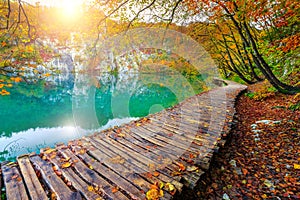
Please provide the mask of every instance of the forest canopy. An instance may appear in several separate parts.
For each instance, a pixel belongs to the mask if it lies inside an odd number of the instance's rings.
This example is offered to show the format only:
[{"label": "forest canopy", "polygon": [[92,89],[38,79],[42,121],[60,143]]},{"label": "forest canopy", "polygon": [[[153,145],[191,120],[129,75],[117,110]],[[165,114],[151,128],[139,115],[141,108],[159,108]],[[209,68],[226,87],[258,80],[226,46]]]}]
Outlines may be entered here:
[{"label": "forest canopy", "polygon": [[299,46],[300,42],[299,23],[299,2],[288,0],[260,0],[256,1],[238,0],[229,1],[215,0],[179,0],[175,1],[165,0],[145,0],[141,1],[129,0],[64,1],[58,6],[46,5],[42,2],[17,0],[3,0],[0,6],[0,45],[1,57],[0,70],[2,74],[7,73],[7,66],[13,66],[18,69],[29,60],[42,63],[48,60],[53,56],[53,52],[41,44],[41,39],[57,40],[63,45],[67,45],[66,41],[70,38],[70,33],[76,33],[81,36],[80,40],[85,39],[97,41],[100,37],[108,37],[125,30],[137,27],[161,27],[173,29],[188,35],[198,42],[210,53],[217,64],[223,77],[244,82],[250,84],[266,79],[270,82],[275,89],[283,93],[293,94],[300,92]]}]

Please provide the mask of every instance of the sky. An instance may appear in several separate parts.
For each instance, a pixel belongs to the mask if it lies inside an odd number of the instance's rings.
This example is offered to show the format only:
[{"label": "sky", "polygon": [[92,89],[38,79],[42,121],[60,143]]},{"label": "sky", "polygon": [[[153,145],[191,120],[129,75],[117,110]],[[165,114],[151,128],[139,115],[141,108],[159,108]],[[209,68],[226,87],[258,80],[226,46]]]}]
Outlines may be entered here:
[{"label": "sky", "polygon": [[84,2],[86,1],[84,0],[22,0],[32,4],[34,4],[38,2],[40,2],[40,5],[53,6],[63,7],[71,5],[74,6],[74,5],[77,6],[83,3]]}]

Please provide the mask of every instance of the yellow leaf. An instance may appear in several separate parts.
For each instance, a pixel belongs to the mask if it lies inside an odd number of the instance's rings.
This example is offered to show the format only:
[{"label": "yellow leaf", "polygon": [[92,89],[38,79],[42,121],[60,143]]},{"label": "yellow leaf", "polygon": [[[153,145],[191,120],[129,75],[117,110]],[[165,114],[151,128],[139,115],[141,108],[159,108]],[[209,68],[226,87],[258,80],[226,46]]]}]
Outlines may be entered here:
[{"label": "yellow leaf", "polygon": [[141,126],[141,123],[136,123],[136,126]]},{"label": "yellow leaf", "polygon": [[3,88],[4,86],[4,84],[0,84],[0,88]]},{"label": "yellow leaf", "polygon": [[89,168],[93,170],[94,169],[92,165],[90,165]]},{"label": "yellow leaf", "polygon": [[300,164],[294,164],[294,169],[300,169]]},{"label": "yellow leaf", "polygon": [[159,199],[159,191],[155,189],[149,189],[151,190],[147,191],[146,196],[147,200],[155,200]]},{"label": "yellow leaf", "polygon": [[65,162],[67,163],[62,164],[61,168],[67,168],[71,166],[71,163],[69,162]]},{"label": "yellow leaf", "polygon": [[127,136],[123,133],[120,133],[116,136],[120,137],[124,137]]},{"label": "yellow leaf", "polygon": [[9,92],[4,89],[3,88],[0,94],[3,96],[8,95],[11,93]]},{"label": "yellow leaf", "polygon": [[88,186],[88,191],[93,192],[94,191],[94,187],[92,186]]},{"label": "yellow leaf", "polygon": [[33,52],[34,50],[32,46],[27,46],[26,51],[29,52]]},{"label": "yellow leaf", "polygon": [[188,166],[187,169],[188,172],[190,172],[198,170],[198,167],[194,166]]},{"label": "yellow leaf", "polygon": [[159,193],[159,197],[163,197],[164,195],[164,194],[163,190],[160,190]]},{"label": "yellow leaf", "polygon": [[166,183],[165,188],[169,191],[174,191],[175,190],[175,186],[174,185],[170,183]]},{"label": "yellow leaf", "polygon": [[48,149],[42,153],[46,154],[49,154],[57,150],[55,149],[50,149],[52,148]]},{"label": "yellow leaf", "polygon": [[79,154],[80,154],[82,155],[86,153],[86,150],[84,149],[80,149]]},{"label": "yellow leaf", "polygon": [[164,183],[160,181],[158,185],[161,190],[164,186]]}]

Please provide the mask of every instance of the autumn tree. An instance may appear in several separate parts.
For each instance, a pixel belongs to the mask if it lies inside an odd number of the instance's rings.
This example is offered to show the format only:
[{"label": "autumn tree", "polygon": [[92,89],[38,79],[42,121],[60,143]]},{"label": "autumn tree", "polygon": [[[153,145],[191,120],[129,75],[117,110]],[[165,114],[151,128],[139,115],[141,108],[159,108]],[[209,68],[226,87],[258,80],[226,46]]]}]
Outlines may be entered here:
[{"label": "autumn tree", "polygon": [[[275,75],[273,66],[268,63],[264,54],[263,50],[268,44],[263,44],[259,35],[263,32],[267,32],[270,38],[270,42],[274,40],[281,26],[286,26],[290,29],[289,35],[282,36],[291,47],[290,49],[298,48],[299,44],[296,42],[291,42],[291,39],[297,37],[298,24],[299,6],[296,2],[290,1],[249,1],[243,0],[231,1],[209,0],[189,0],[167,1],[159,0],[137,1],[126,0],[124,1],[106,1],[100,5],[107,8],[106,16],[111,18],[111,16],[120,18],[128,22],[128,27],[132,27],[136,20],[145,20],[145,18],[150,21],[162,21],[169,25],[173,23],[188,23],[189,20],[199,20],[206,19],[207,24],[217,26],[217,30],[221,26],[227,26],[229,32],[221,34],[221,38],[216,45],[218,46],[222,45],[225,52],[219,54],[224,57],[225,66],[237,74],[244,80],[249,83],[255,82],[251,79],[261,80],[256,71],[256,69],[279,91],[284,93],[293,94],[300,91],[299,86],[294,86],[281,80]],[[249,68],[250,80],[240,71],[248,71]],[[237,62],[239,65],[240,70],[237,67]],[[233,49],[232,42],[235,43]],[[131,14],[125,14],[130,12]]]}]

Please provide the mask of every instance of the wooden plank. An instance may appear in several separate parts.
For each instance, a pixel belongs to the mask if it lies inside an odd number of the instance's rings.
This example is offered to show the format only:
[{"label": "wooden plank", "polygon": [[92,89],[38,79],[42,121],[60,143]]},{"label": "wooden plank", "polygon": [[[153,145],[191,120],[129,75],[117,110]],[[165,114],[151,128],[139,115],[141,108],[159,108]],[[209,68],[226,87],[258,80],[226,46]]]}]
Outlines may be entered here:
[{"label": "wooden plank", "polygon": [[[148,171],[145,171],[145,166],[143,166],[144,168],[140,168],[140,163],[138,163],[127,158],[123,158],[117,154],[113,153],[115,155],[111,157],[110,156],[106,157],[105,153],[100,151],[104,149],[103,148],[107,149],[107,147],[101,147],[101,145],[92,140],[86,138],[86,142],[83,142],[83,146],[87,148],[88,148],[89,155],[90,154],[99,161],[100,160],[104,160],[103,163],[108,166],[114,166],[114,167],[110,169],[115,169],[117,173],[121,173],[122,174],[127,175],[129,181],[132,177],[134,177],[133,182],[134,183],[141,186],[144,186],[150,189],[150,185],[153,184],[161,182],[159,181],[165,182],[161,180],[154,176],[149,176],[147,172]],[[171,199],[172,197],[170,194],[166,193],[162,199]],[[176,186],[177,181],[171,181],[169,182]],[[98,146],[99,148],[94,149],[95,146]],[[108,152],[113,152],[110,148]]]},{"label": "wooden plank", "polygon": [[20,200],[18,199],[26,200],[30,198],[27,195],[26,189],[20,173],[18,170],[17,165],[14,163],[2,163],[1,166],[3,177],[4,183],[6,190],[6,196],[7,200]]},{"label": "wooden plank", "polygon": [[[186,131],[183,126],[176,127],[172,122],[168,123],[164,123],[157,119],[151,118],[152,121],[151,122],[153,126],[158,125],[156,126],[161,126],[162,128],[172,132],[176,134],[180,135],[189,139],[195,139],[199,138],[208,140],[212,141],[216,141],[217,137],[213,131],[209,131],[213,134],[208,134],[206,133],[210,130],[207,128],[199,126],[198,130],[193,130],[193,127],[191,126],[189,131]],[[189,132],[191,131],[195,131],[196,133],[196,134]],[[205,132],[201,134],[200,133],[200,132]],[[186,128],[188,128],[187,126]],[[184,131],[184,135],[183,133]]]},{"label": "wooden plank", "polygon": [[[122,132],[124,137],[117,139],[118,142],[127,147],[131,149],[139,154],[143,155],[148,158],[154,161],[157,167],[156,171],[160,172],[164,172],[164,174],[173,174],[174,171],[178,169],[178,164],[176,165],[178,158],[170,156],[170,154],[163,150],[165,150],[166,149],[152,148],[152,149],[146,146],[133,138],[130,138],[130,141],[124,140],[132,135],[128,134],[125,135],[125,131],[123,129],[117,131],[120,133]],[[113,134],[111,134],[107,136],[115,137],[110,136]],[[179,176],[178,179],[175,180],[180,180]]]},{"label": "wooden plank", "polygon": [[[194,187],[196,183],[194,182],[197,181],[198,181],[200,177],[204,172],[191,164],[186,162],[182,160],[173,160],[172,163],[168,164],[167,167],[171,165],[173,166],[173,172],[178,172],[179,167],[180,163],[184,165],[186,168],[191,169],[195,168],[195,172],[197,169],[197,173],[193,173],[191,172],[185,171],[181,174],[179,174],[180,176],[187,180],[188,181],[184,181],[188,184],[189,187]],[[118,140],[119,142],[124,144],[127,145],[137,152],[146,156],[147,155],[155,159],[154,153],[150,151],[148,148],[146,153],[145,151],[146,149],[141,146],[133,145],[134,143],[131,139],[130,143],[129,141],[126,142],[123,138]],[[128,136],[123,134],[125,139],[126,138],[129,137]],[[155,158],[158,159],[164,159],[162,158]],[[119,131],[117,130],[120,134],[120,129]],[[159,154],[158,154],[156,155],[161,155]]]},{"label": "wooden plank", "polygon": [[129,131],[133,133],[146,140],[148,140],[158,146],[158,148],[161,148],[168,152],[169,154],[174,156],[178,158],[174,158],[171,160],[176,160],[182,157],[189,157],[189,155],[191,152],[189,153],[185,151],[189,151],[188,149],[184,148],[177,148],[174,144],[170,144],[165,141],[163,141],[163,138],[159,138],[162,140],[157,139],[158,136],[156,136],[157,134],[155,136],[151,136],[152,133],[148,133],[151,132],[146,130],[141,130],[142,128],[142,126],[138,127],[130,127],[130,129]]},{"label": "wooden plank", "polygon": [[80,193],[78,192],[73,192],[64,182],[61,178],[56,175],[51,164],[52,163],[47,162],[43,160],[37,155],[30,157],[30,160],[34,165],[40,172],[42,176],[42,177],[46,184],[57,197],[59,199],[74,199],[78,200],[82,199]]},{"label": "wooden plank", "polygon": [[18,163],[25,183],[31,199],[44,200],[48,199],[48,198],[34,170],[27,155],[23,155],[25,156],[18,157],[17,160]]},{"label": "wooden plank", "polygon": [[[156,162],[130,149],[126,148],[124,148],[124,146],[119,143],[117,143],[121,145],[116,145],[116,141],[114,141],[110,139],[108,140],[105,136],[106,140],[97,138],[92,136],[91,140],[96,142],[117,153],[128,162],[134,164],[140,168],[144,172],[152,171],[159,167]],[[162,178],[167,179],[171,181],[173,181],[173,179],[169,174],[165,174],[161,173],[157,178]],[[106,142],[111,141],[108,143]]]},{"label": "wooden plank", "polygon": [[[136,185],[142,189],[146,192],[150,183],[145,180],[139,176],[139,173],[140,169],[138,169],[133,165],[132,165],[125,163],[123,159],[115,160],[112,159],[118,156],[114,154],[106,154],[108,153],[103,151],[102,152],[103,148],[95,148],[92,144],[85,140],[80,140],[82,141],[74,141],[75,145],[73,143],[72,147],[76,154],[82,154],[81,149],[86,148],[87,153],[90,155],[94,158],[101,163],[105,163],[105,165],[109,167],[112,170],[121,176],[128,179],[128,180]],[[78,146],[78,144],[82,145],[83,146]],[[85,151],[83,155],[86,154],[86,152]]]},{"label": "wooden plank", "polygon": [[[170,161],[174,163],[175,164],[176,164],[175,170],[173,166],[173,170],[172,174],[178,170],[179,162],[180,162],[186,166],[190,166],[191,164],[186,162],[186,161],[190,161],[190,154],[183,153],[182,155],[177,157],[178,158],[174,158],[170,157],[171,158],[169,162],[170,164]],[[177,156],[177,153],[172,149],[164,148],[160,148],[158,147],[152,150],[154,152],[160,151],[159,150],[161,149],[166,152],[170,154],[171,155],[175,153]],[[178,160],[183,157],[187,157],[186,158],[185,160],[180,160],[182,161]],[[199,154],[203,154],[204,152],[204,150],[201,151],[201,150],[200,149]],[[138,144],[138,141],[130,140],[130,141]],[[128,132],[127,131],[127,130],[125,131],[124,127],[122,127],[122,131]],[[179,176],[177,180],[180,180],[180,178]],[[197,157],[197,155],[195,155],[193,156]],[[130,134],[129,134],[127,135],[132,135]],[[131,131],[130,133],[132,133]],[[192,143],[191,145],[193,145]],[[151,148],[150,150],[151,152]],[[168,166],[170,166],[169,164]]]},{"label": "wooden plank", "polygon": [[[145,145],[139,141],[138,140],[134,140],[134,138],[131,138],[128,142],[128,144],[132,143],[138,146],[139,147],[134,148],[135,150],[141,154],[147,155],[148,154],[155,154],[159,156],[157,160],[163,161],[163,163],[164,163],[168,164],[166,165],[168,168],[169,166],[172,171],[171,173],[173,174],[178,171],[179,161],[182,165],[183,164],[186,166],[190,166],[191,168],[192,164],[190,163],[191,158],[190,160],[191,153],[186,156],[190,158],[185,160],[179,160],[182,159],[182,156],[177,158],[172,157],[168,156],[163,156],[170,154],[169,152],[172,151],[173,154],[174,150],[166,148],[160,148],[153,146],[154,147],[149,147],[149,146],[145,148]],[[116,130],[120,133],[127,134],[123,137],[126,138],[133,136],[125,130],[123,126],[122,129],[123,130]],[[179,176],[178,179],[176,177],[176,180],[181,180]],[[140,149],[142,148],[146,150],[146,152]],[[166,162],[165,162],[162,160],[166,159],[168,161]],[[124,140],[118,140],[120,142]],[[198,155],[194,155],[192,156],[196,156]],[[204,152],[199,152],[202,153]],[[162,156],[159,155],[164,155]],[[186,162],[187,161],[188,161],[190,162]]]},{"label": "wooden plank", "polygon": [[86,181],[90,183],[92,185],[96,185],[100,188],[103,188],[103,192],[109,197],[113,199],[128,199],[126,196],[119,191],[113,192],[113,189],[115,186],[111,184],[106,180],[100,176],[93,170],[88,167],[68,149],[66,148],[58,148],[58,151],[62,154],[65,159],[70,159],[69,162],[72,163],[72,166],[77,173]]},{"label": "wooden plank", "polygon": [[[80,153],[81,150],[82,152],[82,148],[79,148],[75,146],[71,147],[76,150],[75,154],[86,164],[91,168],[92,168],[107,179],[114,183],[117,187],[125,191],[131,198],[136,199],[145,199],[145,195],[141,193],[142,188],[139,187],[135,185],[130,182],[125,178],[121,176],[104,165],[97,161],[92,159],[91,157],[87,155],[85,151]],[[72,155],[68,155],[66,156],[72,157]],[[64,152],[67,153],[69,152]]]},{"label": "wooden plank", "polygon": [[[169,141],[168,143],[181,148],[182,149],[187,149],[187,147],[189,147],[187,151],[191,152],[192,153],[197,153],[198,151],[197,149],[190,146],[190,145],[194,139],[193,137],[189,138],[185,137],[184,134],[174,134],[174,131],[172,130],[167,130],[163,128],[164,126],[158,128],[152,123],[148,123],[143,126],[143,128],[156,134],[160,135],[162,138],[166,138],[165,141]],[[194,137],[197,133],[195,130]]]},{"label": "wooden plank", "polygon": [[57,173],[62,173],[62,176],[71,182],[72,186],[78,191],[79,191],[86,200],[89,200],[102,199],[101,195],[100,194],[101,190],[99,188],[99,191],[97,190],[92,186],[88,184],[84,181],[76,174],[74,172],[71,168],[60,168],[62,164],[59,157],[57,156],[47,156],[48,159],[55,165],[57,169]]}]

